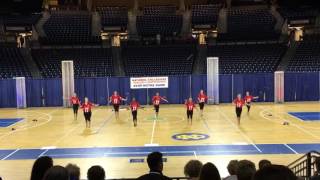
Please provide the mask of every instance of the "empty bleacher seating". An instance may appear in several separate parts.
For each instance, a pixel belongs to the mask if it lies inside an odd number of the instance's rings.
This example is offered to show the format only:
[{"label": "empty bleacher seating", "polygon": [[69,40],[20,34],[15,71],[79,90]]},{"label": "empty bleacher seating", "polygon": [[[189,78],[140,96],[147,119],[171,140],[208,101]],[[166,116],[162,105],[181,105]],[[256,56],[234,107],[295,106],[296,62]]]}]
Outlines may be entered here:
[{"label": "empty bleacher seating", "polygon": [[85,44],[96,43],[100,41],[100,37],[92,36],[91,33],[91,15],[87,12],[74,12],[59,11],[55,12],[52,12],[50,17],[44,25],[44,30],[47,37],[43,41],[44,43],[53,44],[80,44],[78,43]]},{"label": "empty bleacher seating", "polygon": [[20,51],[21,50],[17,48],[1,47],[0,48],[0,78],[4,78],[21,77],[19,76],[27,77],[31,77],[31,74],[27,67],[26,63]]},{"label": "empty bleacher seating", "polygon": [[118,7],[110,6],[108,7],[98,7],[97,10],[99,12],[101,19],[101,23],[102,27],[117,27],[120,29],[125,30],[127,26],[128,22],[128,11],[127,7]]},{"label": "empty bleacher seating", "polygon": [[228,10],[227,33],[218,35],[218,39],[224,41],[236,41],[241,40],[239,41],[256,40],[274,40],[278,39],[280,34],[274,30],[275,23],[276,23],[275,19],[269,11],[269,9],[246,9],[240,8],[238,9],[232,9]]},{"label": "empty bleacher seating", "polygon": [[291,60],[290,58],[289,64],[286,71],[291,72],[316,72],[320,71],[320,35],[315,35],[317,36],[309,36],[304,37],[304,41],[303,41],[299,43],[294,56]]},{"label": "empty bleacher seating", "polygon": [[154,36],[158,34],[168,36],[173,36],[179,34],[181,30],[183,21],[181,15],[175,15],[176,7],[172,6],[153,6],[151,7],[145,7],[144,10],[144,14],[140,16],[137,16],[137,20],[136,24],[138,33],[143,36]]},{"label": "empty bleacher seating", "polygon": [[[208,57],[219,57],[219,68],[220,73],[224,74],[241,73],[267,73],[275,71],[280,61],[282,56],[285,52],[286,47],[281,44],[250,44],[245,45],[222,45],[208,46]],[[204,72],[206,71],[204,67],[206,67],[206,62],[203,62],[203,68]]]},{"label": "empty bleacher seating", "polygon": [[138,0],[139,4],[139,7],[144,8],[142,7],[149,6],[164,6],[169,5],[178,7],[179,5],[179,0]]},{"label": "empty bleacher seating", "polygon": [[211,27],[216,27],[218,19],[220,7],[222,7],[218,4],[211,4],[209,5],[192,5],[192,23],[193,27],[207,25]]},{"label": "empty bleacher seating", "polygon": [[92,2],[93,8],[104,7],[127,7],[129,9],[133,8],[134,4],[134,0],[92,0]]},{"label": "empty bleacher seating", "polygon": [[61,60],[74,60],[74,67],[75,77],[98,77],[113,76],[113,64],[111,51],[110,49],[94,48],[89,48],[87,49],[36,49],[32,50],[32,54],[33,58],[36,62],[41,72],[42,76],[48,78],[57,77],[61,77]]},{"label": "empty bleacher seating", "polygon": [[192,74],[192,67],[194,60],[194,49],[192,45],[177,45],[175,46],[141,46],[137,46],[129,47],[125,48],[124,53],[126,57],[125,67],[126,75],[131,76],[136,76],[159,75],[171,75]]},{"label": "empty bleacher seating", "polygon": [[288,20],[288,23],[292,22],[290,21],[308,20],[315,19],[318,13],[319,12],[315,9],[309,8],[279,8],[278,10],[283,17]]},{"label": "empty bleacher seating", "polygon": [[2,21],[5,26],[31,26],[37,23],[39,19],[40,19],[42,15],[40,14],[33,14],[29,15],[1,15],[0,17],[0,21]]}]

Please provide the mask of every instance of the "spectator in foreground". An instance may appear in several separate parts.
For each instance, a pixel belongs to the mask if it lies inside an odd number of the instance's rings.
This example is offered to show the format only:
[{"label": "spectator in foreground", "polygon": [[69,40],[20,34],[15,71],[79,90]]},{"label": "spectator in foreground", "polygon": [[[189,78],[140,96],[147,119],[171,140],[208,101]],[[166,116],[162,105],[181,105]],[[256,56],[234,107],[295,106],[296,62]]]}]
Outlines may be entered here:
[{"label": "spectator in foreground", "polygon": [[199,160],[191,160],[185,165],[184,170],[184,172],[185,176],[189,177],[191,180],[195,180],[198,179],[198,178],[200,174],[201,169],[203,165]]},{"label": "spectator in foreground", "polygon": [[45,156],[43,156],[39,158],[34,162],[31,173],[31,177],[30,180],[42,180],[44,176],[44,175],[48,169],[50,169],[53,165],[53,161],[51,157]]},{"label": "spectator in foreground", "polygon": [[248,160],[242,160],[238,162],[237,176],[238,180],[251,180],[251,179],[255,173],[256,172],[256,168],[254,163]]},{"label": "spectator in foreground", "polygon": [[316,171],[315,170],[313,177],[312,175],[311,180],[320,180],[320,157],[318,157],[315,159],[315,163],[314,161],[315,165]]},{"label": "spectator in foreground", "polygon": [[139,177],[138,180],[169,180],[171,179],[167,177],[162,174],[163,168],[163,164],[162,153],[158,152],[153,152],[149,154],[147,158],[148,168],[149,166],[150,171],[149,173]]},{"label": "spectator in foreground", "polygon": [[228,171],[230,175],[227,177],[223,179],[225,180],[237,180],[237,174],[238,164],[238,160],[231,160],[228,165],[227,168]]},{"label": "spectator in foreground", "polygon": [[73,164],[69,164],[64,168],[66,168],[69,174],[70,178],[70,180],[80,180],[80,169],[77,165]]},{"label": "spectator in foreground", "polygon": [[221,180],[221,178],[218,170],[215,165],[209,162],[205,164],[204,164],[202,168],[200,173],[199,180]]},{"label": "spectator in foreground", "polygon": [[49,169],[48,170],[45,174],[43,180],[70,180],[70,179],[67,169],[61,166],[54,166]]},{"label": "spectator in foreground", "polygon": [[258,164],[259,165],[259,169],[261,169],[272,164],[271,163],[269,160],[263,159],[264,160],[260,160]]},{"label": "spectator in foreground", "polygon": [[105,170],[100,166],[96,166],[98,165],[94,166],[93,166],[90,168],[89,169],[87,173],[87,176],[88,180],[104,180],[106,175],[105,174]]},{"label": "spectator in foreground", "polygon": [[297,180],[297,178],[295,175],[288,167],[280,165],[269,165],[267,166],[266,166],[261,169],[259,169],[253,177],[253,180]]}]

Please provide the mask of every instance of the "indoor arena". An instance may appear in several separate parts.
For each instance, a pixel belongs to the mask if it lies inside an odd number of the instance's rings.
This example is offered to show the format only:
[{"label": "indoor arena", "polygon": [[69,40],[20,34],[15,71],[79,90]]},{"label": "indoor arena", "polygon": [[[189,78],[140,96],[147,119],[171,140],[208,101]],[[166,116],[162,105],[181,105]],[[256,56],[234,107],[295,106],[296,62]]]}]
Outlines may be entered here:
[{"label": "indoor arena", "polygon": [[0,180],[162,180],[316,180],[320,179],[320,8],[313,1],[288,0],[89,0],[35,0],[31,3],[27,0],[7,0],[0,3]]}]

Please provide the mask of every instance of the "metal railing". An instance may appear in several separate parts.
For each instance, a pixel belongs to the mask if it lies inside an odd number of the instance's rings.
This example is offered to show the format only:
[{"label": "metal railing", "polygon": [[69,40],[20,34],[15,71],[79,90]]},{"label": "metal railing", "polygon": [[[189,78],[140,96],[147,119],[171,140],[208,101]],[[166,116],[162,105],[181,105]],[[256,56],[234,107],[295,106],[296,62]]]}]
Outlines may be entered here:
[{"label": "metal railing", "polygon": [[293,162],[288,165],[289,168],[293,171],[295,175],[302,178],[306,180],[309,180],[311,176],[312,178],[314,171],[315,173],[315,159],[318,157],[320,157],[320,153],[315,151],[311,151],[309,152]]}]

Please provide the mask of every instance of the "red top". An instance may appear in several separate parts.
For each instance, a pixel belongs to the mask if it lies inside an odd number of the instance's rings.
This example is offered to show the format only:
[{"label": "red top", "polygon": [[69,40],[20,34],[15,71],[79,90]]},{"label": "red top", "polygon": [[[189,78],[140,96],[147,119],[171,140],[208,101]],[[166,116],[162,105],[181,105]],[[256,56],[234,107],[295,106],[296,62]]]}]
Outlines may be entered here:
[{"label": "red top", "polygon": [[117,105],[121,103],[121,100],[124,99],[120,96],[118,95],[112,95],[111,98],[112,105],[113,104]]},{"label": "red top", "polygon": [[154,105],[159,105],[161,101],[161,98],[163,97],[159,96],[153,96],[152,100]]},{"label": "red top", "polygon": [[78,104],[79,106],[80,102],[80,101],[78,97],[74,96],[73,97],[72,96],[70,100],[73,105],[77,105]]},{"label": "red top", "polygon": [[139,102],[135,101],[133,101],[130,103],[130,107],[132,111],[137,111],[137,110],[140,106]]},{"label": "red top", "polygon": [[203,103],[207,101],[208,97],[203,93],[204,94],[199,93],[198,97],[198,101],[201,103]]},{"label": "red top", "polygon": [[253,96],[249,95],[247,96],[245,96],[244,99],[245,102],[249,103],[254,99]]},{"label": "red top", "polygon": [[245,103],[243,99],[239,99],[237,98],[233,101],[237,108],[242,108],[242,107]]},{"label": "red top", "polygon": [[186,107],[188,111],[193,111],[193,110],[196,106],[194,102],[191,102],[189,101],[185,103]]},{"label": "red top", "polygon": [[91,110],[94,105],[95,104],[93,104],[90,102],[86,103],[84,103],[81,105],[81,109],[82,108],[84,112],[91,112]]}]

